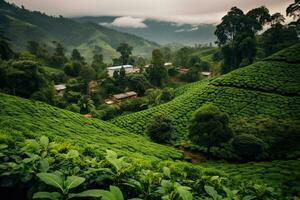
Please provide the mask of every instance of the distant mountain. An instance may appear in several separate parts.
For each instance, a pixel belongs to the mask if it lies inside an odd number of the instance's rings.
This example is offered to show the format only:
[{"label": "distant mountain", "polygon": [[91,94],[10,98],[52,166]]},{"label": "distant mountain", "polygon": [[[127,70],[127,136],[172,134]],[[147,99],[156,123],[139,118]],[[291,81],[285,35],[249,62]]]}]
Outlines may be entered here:
[{"label": "distant mountain", "polygon": [[146,56],[146,57],[150,56],[153,49],[160,47],[157,43],[149,41],[137,36],[130,34],[121,32],[93,23],[79,23],[73,20],[61,17],[46,16],[46,14],[36,11],[30,11],[8,3],[2,0],[0,0],[0,26],[4,30],[4,34],[11,39],[11,42],[14,49],[21,50],[25,49],[28,41],[33,40],[45,43],[50,47],[53,47],[52,41],[59,41],[63,43],[69,53],[70,53],[73,48],[77,48],[89,61],[92,57],[95,46],[98,46],[102,48],[104,56],[107,61],[114,57],[119,56],[115,49],[120,43],[125,41],[134,47],[134,55]]},{"label": "distant mountain", "polygon": [[214,33],[215,29],[215,25],[211,24],[192,25],[188,24],[178,24],[171,22],[165,22],[147,19],[142,22],[145,26],[141,28],[137,28],[114,26],[112,23],[119,17],[108,16],[94,17],[84,16],[86,17],[73,18],[79,22],[90,22],[101,25],[105,25],[116,30],[129,33],[134,34],[139,36],[156,42],[161,44],[176,43],[180,43],[186,45],[203,44],[213,42],[216,40]]}]

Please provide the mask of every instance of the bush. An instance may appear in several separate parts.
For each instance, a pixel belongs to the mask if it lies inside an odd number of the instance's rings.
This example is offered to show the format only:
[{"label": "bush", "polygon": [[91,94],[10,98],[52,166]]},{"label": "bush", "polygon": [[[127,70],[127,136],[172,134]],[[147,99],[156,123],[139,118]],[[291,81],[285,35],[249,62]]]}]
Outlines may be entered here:
[{"label": "bush", "polygon": [[165,115],[161,114],[153,117],[152,121],[149,124],[146,129],[147,133],[152,140],[159,143],[165,143],[169,142],[173,131],[172,120],[168,117]]},{"label": "bush", "polygon": [[264,143],[262,140],[258,138],[253,135],[247,134],[240,134],[242,135],[238,135],[233,138],[232,145],[236,154],[240,156],[242,160],[251,160],[255,158],[264,152]]},{"label": "bush", "polygon": [[80,113],[80,107],[76,104],[70,104],[70,105],[66,107],[66,110],[72,111],[73,112]]},{"label": "bush", "polygon": [[121,103],[120,108],[123,110],[121,111],[126,111],[135,112],[140,111],[146,109],[147,109],[148,105],[147,106],[147,101],[145,99],[141,98],[136,98],[138,99],[130,99],[125,101]]},{"label": "bush", "polygon": [[164,88],[162,91],[161,95],[160,97],[161,101],[166,102],[171,100],[175,97],[175,93],[173,88]]},{"label": "bush", "polygon": [[229,122],[229,118],[227,114],[220,111],[217,107],[212,104],[205,104],[197,110],[194,113],[190,121],[189,130],[189,137],[192,142],[198,145],[202,145],[207,147],[208,156],[210,156],[210,147],[217,146],[229,140],[232,136],[232,131],[228,126]]}]

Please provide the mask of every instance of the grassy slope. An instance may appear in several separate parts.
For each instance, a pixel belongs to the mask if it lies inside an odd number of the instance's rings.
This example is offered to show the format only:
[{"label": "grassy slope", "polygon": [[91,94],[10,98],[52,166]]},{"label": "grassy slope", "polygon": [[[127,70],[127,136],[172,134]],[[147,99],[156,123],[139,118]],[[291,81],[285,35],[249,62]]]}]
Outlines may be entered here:
[{"label": "grassy slope", "polygon": [[80,23],[64,18],[54,18],[38,12],[29,12],[28,10],[19,8],[8,4],[4,2],[0,2],[0,26],[4,27],[5,34],[10,38],[14,48],[21,50],[25,48],[28,40],[36,40],[47,44],[53,47],[52,41],[59,41],[63,42],[69,52],[74,48],[78,48],[89,61],[92,58],[95,45],[100,46],[103,50],[105,58],[110,59],[119,55],[114,49],[122,42],[126,42],[133,46],[135,55],[150,56],[153,49],[158,47],[158,44],[146,40],[137,36],[112,30],[95,24],[87,23]]},{"label": "grassy slope", "polygon": [[80,146],[82,148],[88,148],[100,154],[107,149],[111,149],[121,154],[136,157],[141,157],[142,155],[161,158],[164,159],[181,157],[181,153],[169,147],[150,142],[146,138],[125,131],[107,122],[95,119],[88,119],[79,114],[56,108],[43,103],[28,100],[17,97],[7,95],[0,93],[0,130],[1,134],[9,134],[16,138],[20,137],[33,138],[45,135],[54,140],[70,143],[72,145]]},{"label": "grassy slope", "polygon": [[[208,102],[212,102],[230,115],[231,123],[234,123],[241,119],[253,117],[260,115],[267,117],[279,119],[286,119],[299,120],[300,106],[300,101],[299,90],[300,80],[299,76],[300,66],[296,58],[294,62],[287,62],[286,59],[288,52],[299,52],[300,45],[296,45],[288,49],[280,52],[272,57],[265,60],[237,70],[213,80],[194,83],[189,86],[185,86],[185,92],[178,90],[179,96],[170,102],[139,112],[119,117],[112,120],[113,123],[120,127],[142,135],[148,122],[156,113],[165,113],[173,118],[177,139],[184,139],[187,132],[187,126],[188,120],[191,114],[204,103]],[[274,56],[283,58],[284,59],[274,61]],[[293,61],[292,57],[297,57],[297,53],[292,56],[288,59]],[[227,82],[236,84],[227,84]],[[271,87],[276,85],[276,88]]]},{"label": "grassy slope", "polygon": [[[164,160],[172,158],[180,158],[182,154],[171,148],[153,143],[141,136],[135,134],[131,134],[109,123],[94,119],[88,119],[78,114],[56,108],[40,102],[35,102],[17,97],[7,95],[0,93],[0,141],[4,141],[6,137],[13,138],[17,141],[23,138],[36,138],[42,135],[46,135],[56,142],[61,142],[76,146],[82,151],[86,149],[98,155],[102,155],[103,151],[107,149],[112,149],[116,151],[121,155],[127,156],[131,158],[152,159],[160,158]],[[191,167],[196,167],[209,171],[218,169],[232,178],[240,178],[250,180],[254,179],[278,189],[282,187],[283,181],[287,180],[294,187],[300,187],[297,181],[300,176],[298,169],[300,166],[300,161],[280,161],[239,164],[230,164],[222,162],[214,162],[202,163],[198,165],[188,165]]]}]

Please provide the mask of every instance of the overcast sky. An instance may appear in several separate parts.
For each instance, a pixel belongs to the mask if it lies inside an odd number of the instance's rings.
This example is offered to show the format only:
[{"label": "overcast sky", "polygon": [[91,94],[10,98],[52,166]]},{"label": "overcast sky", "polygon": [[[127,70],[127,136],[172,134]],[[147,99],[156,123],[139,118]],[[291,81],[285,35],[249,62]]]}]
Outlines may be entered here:
[{"label": "overcast sky", "polygon": [[264,5],[268,7],[271,13],[278,12],[285,14],[285,8],[295,0],[7,0],[18,5],[24,5],[27,9],[34,10],[38,10],[53,15],[62,15],[66,17],[83,16],[122,16],[123,18],[115,23],[121,24],[126,23],[135,25],[138,27],[142,28],[144,19],[149,18],[180,23],[198,24],[203,23],[218,23],[223,15],[232,7],[236,6],[246,11],[255,7]]}]

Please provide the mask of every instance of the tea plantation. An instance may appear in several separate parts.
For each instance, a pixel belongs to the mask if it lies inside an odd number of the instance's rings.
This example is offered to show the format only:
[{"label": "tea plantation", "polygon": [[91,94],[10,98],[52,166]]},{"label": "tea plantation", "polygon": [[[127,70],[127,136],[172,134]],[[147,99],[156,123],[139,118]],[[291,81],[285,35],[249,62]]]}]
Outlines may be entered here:
[{"label": "tea plantation", "polygon": [[181,158],[182,154],[172,148],[150,142],[146,138],[130,133],[119,128],[112,124],[95,119],[88,119],[81,115],[42,103],[28,100],[0,93],[0,128],[1,138],[3,139],[8,135],[13,136],[16,140],[21,139],[36,138],[44,135],[57,141],[62,141],[89,151],[102,154],[107,149],[111,149],[117,152],[121,155],[130,155],[133,157],[140,157],[144,154],[150,157],[156,157],[165,159],[172,158]]},{"label": "tea plantation", "polygon": [[178,96],[170,102],[139,112],[115,118],[111,122],[124,129],[139,134],[144,134],[145,128],[149,120],[157,113],[165,113],[173,119],[173,124],[175,128],[175,140],[179,141],[186,138],[188,121],[192,113],[203,104],[207,102],[212,102],[223,111],[228,113],[233,126],[238,121],[244,118],[255,118],[257,115],[272,119],[299,120],[300,106],[299,86],[300,84],[300,64],[297,56],[300,54],[289,52],[299,52],[300,46],[299,44],[282,51],[264,60],[243,68],[238,69],[230,73],[209,81],[201,81],[179,89],[176,92]]}]

